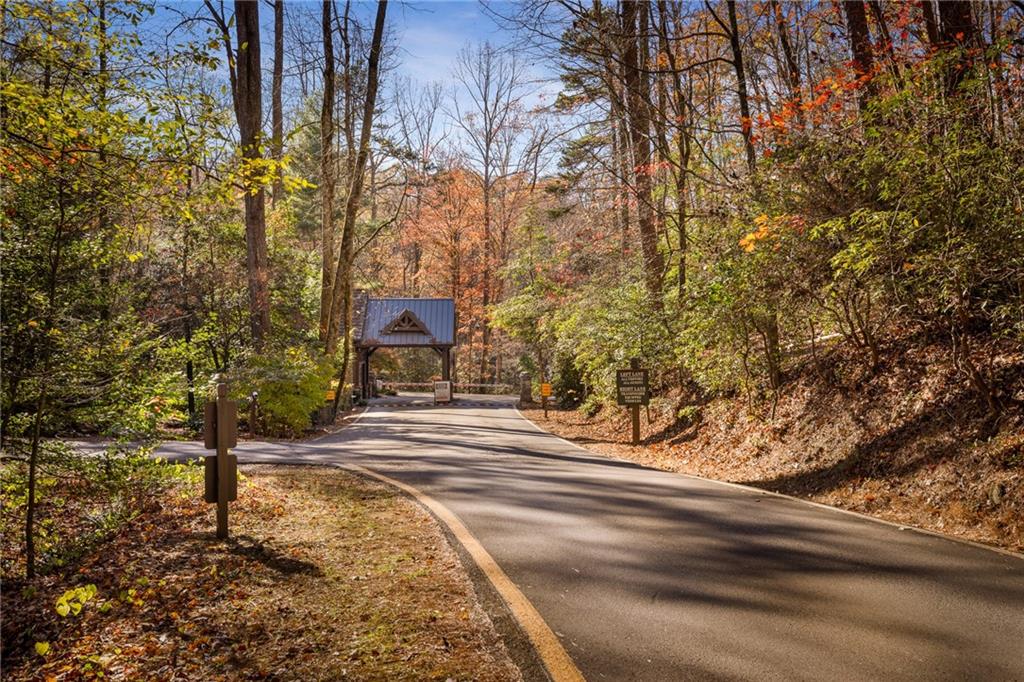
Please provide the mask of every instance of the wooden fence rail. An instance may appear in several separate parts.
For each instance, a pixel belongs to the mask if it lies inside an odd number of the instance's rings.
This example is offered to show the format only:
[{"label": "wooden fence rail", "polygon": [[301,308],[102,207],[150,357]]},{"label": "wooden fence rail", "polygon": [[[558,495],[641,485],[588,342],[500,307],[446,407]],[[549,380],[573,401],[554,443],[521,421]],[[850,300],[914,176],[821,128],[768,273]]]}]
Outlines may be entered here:
[{"label": "wooden fence rail", "polygon": [[[474,393],[493,394],[503,394],[515,392],[515,386],[511,384],[499,384],[465,383],[454,383],[455,391]],[[426,391],[433,391],[433,382],[399,382],[383,381],[382,384],[385,388],[395,390],[413,390],[420,389]]]}]

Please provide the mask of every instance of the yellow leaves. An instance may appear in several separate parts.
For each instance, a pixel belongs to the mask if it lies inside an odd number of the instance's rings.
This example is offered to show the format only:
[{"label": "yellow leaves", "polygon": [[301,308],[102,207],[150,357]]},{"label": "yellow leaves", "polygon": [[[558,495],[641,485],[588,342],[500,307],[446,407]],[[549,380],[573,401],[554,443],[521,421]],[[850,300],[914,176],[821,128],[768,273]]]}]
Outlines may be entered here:
[{"label": "yellow leaves", "polygon": [[806,228],[806,220],[800,215],[783,214],[775,216],[770,216],[766,214],[762,214],[754,218],[755,229],[749,232],[739,240],[739,246],[747,253],[753,252],[757,247],[759,243],[768,240],[774,240],[774,248],[779,249],[778,241],[785,231],[789,231],[802,234]]},{"label": "yellow leaves", "polygon": [[36,642],[34,646],[35,652],[40,656],[45,656],[49,652],[50,648],[50,642],[42,641],[40,642]]},{"label": "yellow leaves", "polygon": [[762,214],[753,219],[757,229],[749,233],[739,240],[739,244],[745,252],[751,252],[755,250],[757,242],[762,240],[770,236],[772,227],[770,218],[766,214]]},{"label": "yellow leaves", "polygon": [[65,617],[70,614],[77,615],[81,612],[84,605],[96,595],[97,589],[94,584],[89,584],[83,587],[80,587],[64,592],[62,596],[57,599],[55,606],[55,610],[61,617]]}]

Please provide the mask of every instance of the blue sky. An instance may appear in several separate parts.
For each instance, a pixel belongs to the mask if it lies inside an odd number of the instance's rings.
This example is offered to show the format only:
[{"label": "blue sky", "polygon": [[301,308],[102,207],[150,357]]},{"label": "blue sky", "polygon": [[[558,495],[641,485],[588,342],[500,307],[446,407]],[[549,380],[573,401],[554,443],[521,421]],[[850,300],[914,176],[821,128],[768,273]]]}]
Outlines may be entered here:
[{"label": "blue sky", "polygon": [[[466,44],[488,41],[496,45],[507,45],[514,39],[514,35],[498,26],[478,0],[434,0],[407,2],[392,0],[387,9],[388,29],[399,44],[400,71],[420,81],[447,80],[458,51]],[[165,30],[186,15],[207,15],[202,0],[157,0],[155,21],[158,28]],[[260,0],[261,40],[265,59],[269,59],[272,52],[273,26],[273,11],[264,0]],[[372,26],[377,2],[356,0],[352,4],[353,12],[365,26]],[[309,18],[319,22],[320,0],[286,0],[286,10],[301,7],[311,12]],[[490,2],[491,6],[502,12],[513,5],[507,2]],[[229,18],[233,10],[233,0],[223,0],[225,11]],[[342,11],[345,0],[336,0],[336,11]],[[215,5],[219,5],[221,0],[215,0]]]},{"label": "blue sky", "polygon": [[[388,6],[387,16],[391,42],[397,45],[396,68],[388,75],[392,80],[406,76],[421,83],[436,81],[451,85],[453,68],[459,51],[467,45],[488,41],[497,46],[513,44],[517,37],[511,32],[498,26],[478,0],[446,0],[408,1],[392,0]],[[202,0],[158,0],[154,27],[158,36],[177,23],[183,15],[207,15]],[[521,50],[518,56],[526,61],[538,92],[528,103],[532,105],[551,102],[558,89],[549,66],[534,64]],[[273,12],[268,3],[260,0],[261,38],[265,68],[268,72],[272,56]],[[366,0],[355,0],[352,5],[354,13],[364,26],[372,26],[377,3]],[[304,7],[308,13],[306,20],[319,22],[320,0],[286,0],[286,8]],[[490,0],[491,7],[502,13],[514,8],[513,3]],[[222,0],[229,17],[233,9],[234,0]],[[341,12],[345,0],[336,0],[336,9]],[[383,87],[387,90],[393,83],[385,82]],[[298,14],[293,12],[290,17],[293,21]]]},{"label": "blue sky", "polygon": [[421,82],[436,80],[447,81],[459,50],[468,43],[478,43],[486,40],[498,45],[506,45],[511,36],[498,28],[476,0],[452,2],[424,2],[393,4],[389,5],[389,12],[398,37],[400,66],[399,71]]}]

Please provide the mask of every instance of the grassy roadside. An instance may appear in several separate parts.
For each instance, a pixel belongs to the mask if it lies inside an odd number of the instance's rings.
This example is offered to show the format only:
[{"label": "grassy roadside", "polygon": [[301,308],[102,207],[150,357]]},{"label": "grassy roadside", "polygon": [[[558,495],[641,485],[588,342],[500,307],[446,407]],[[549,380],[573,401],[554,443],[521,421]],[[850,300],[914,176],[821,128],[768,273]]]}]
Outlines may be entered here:
[{"label": "grassy roadside", "polygon": [[[382,485],[333,469],[297,467],[242,467],[245,480],[232,507],[232,539],[221,543],[212,538],[213,509],[197,500],[201,492],[198,480],[173,486],[107,541],[68,570],[51,574],[28,586],[7,578],[3,593],[3,644],[5,680],[111,678],[115,679],[476,680],[520,679],[491,623],[477,605],[472,585],[434,519],[408,499]],[[61,604],[69,604],[68,615],[60,616]]]}]

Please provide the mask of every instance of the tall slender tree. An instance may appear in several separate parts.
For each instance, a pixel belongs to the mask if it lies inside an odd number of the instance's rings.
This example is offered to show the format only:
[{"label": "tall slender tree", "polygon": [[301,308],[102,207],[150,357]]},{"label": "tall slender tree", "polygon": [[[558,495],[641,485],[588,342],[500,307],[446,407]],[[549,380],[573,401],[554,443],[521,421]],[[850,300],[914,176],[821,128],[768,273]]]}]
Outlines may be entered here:
[{"label": "tall slender tree", "polygon": [[379,81],[379,70],[386,16],[387,0],[379,0],[367,66],[366,94],[364,99],[358,148],[351,169],[345,203],[340,247],[333,282],[329,323],[325,344],[325,354],[334,356],[342,329],[344,329],[342,370],[340,375],[344,380],[347,370],[350,350],[348,340],[351,323],[352,301],[352,283],[354,243],[358,212],[361,200],[370,146]]},{"label": "tall slender tree", "polygon": [[748,82],[738,24],[735,0],[727,0],[728,24],[721,21],[708,2],[706,6],[716,21],[728,35],[731,54],[731,62],[735,72],[740,121],[748,171],[753,173],[756,166],[756,155],[752,137],[753,133],[752,128],[753,124],[749,102]]},{"label": "tall slender tree", "polygon": [[949,65],[946,77],[946,91],[951,94],[958,89],[966,74],[970,61],[965,49],[973,43],[975,38],[975,30],[972,12],[972,3],[968,0],[946,0],[939,3],[940,31],[940,40],[943,46],[949,48],[956,47],[962,50],[960,57],[956,62]]},{"label": "tall slender tree", "polygon": [[[243,156],[250,164],[257,165],[261,158],[262,118],[262,79],[260,49],[259,3],[236,0],[235,7],[236,17],[238,89],[236,107]],[[266,235],[265,194],[262,183],[256,177],[246,181],[245,214],[251,333],[258,346],[270,332],[269,270]],[[255,174],[255,167],[250,167],[250,173]]]},{"label": "tall slender tree", "polygon": [[284,0],[274,0],[274,54],[272,84],[272,131],[271,154],[276,164],[272,193],[272,200],[275,205],[284,197],[283,169],[280,167],[283,159],[283,105],[282,101],[283,81],[284,47]]},{"label": "tall slender tree", "polygon": [[223,14],[223,2],[218,9],[211,0],[203,1],[219,29],[226,54],[234,110],[239,128],[240,145],[245,167],[243,181],[245,188],[244,205],[249,303],[250,331],[255,344],[261,345],[271,328],[270,314],[269,271],[266,232],[265,197],[262,178],[258,169],[262,158],[262,78],[260,53],[259,3],[235,0],[235,21],[237,51],[232,46],[229,21]]},{"label": "tall slender tree", "polygon": [[[868,25],[865,4],[862,0],[845,0],[843,4],[855,73],[858,78],[870,79],[874,63],[873,50]],[[870,82],[859,91],[859,107],[864,110],[873,92],[873,86]]]},{"label": "tall slender tree", "polygon": [[[481,286],[482,307],[486,311],[493,301],[495,268],[495,204],[497,183],[502,179],[502,149],[512,152],[502,143],[521,103],[525,81],[523,65],[514,54],[505,55],[489,43],[485,42],[474,50],[467,47],[460,52],[456,65],[455,74],[469,99],[469,111],[464,110],[457,97],[454,101],[455,122],[465,135],[471,150],[470,156],[479,173],[482,201],[482,263]],[[482,346],[480,359],[479,378],[482,383],[488,380],[491,357],[491,326],[485,323],[482,329]]]},{"label": "tall slender tree", "polygon": [[333,294],[335,259],[334,197],[335,191],[335,134],[334,117],[336,80],[332,14],[333,0],[323,0],[321,22],[324,66],[323,71],[323,92],[321,108],[320,129],[321,156],[320,161],[321,237],[321,254],[322,258],[319,327],[319,338],[322,343],[327,343],[331,318],[331,298]]},{"label": "tall slender tree", "polygon": [[651,119],[648,99],[650,95],[647,74],[649,69],[647,40],[649,7],[647,2],[623,2],[621,12],[622,30],[628,41],[623,60],[624,82],[629,120],[630,141],[633,153],[637,215],[647,292],[655,309],[661,309],[663,289],[664,260],[659,247],[656,220],[652,199],[654,162],[651,145]]}]

